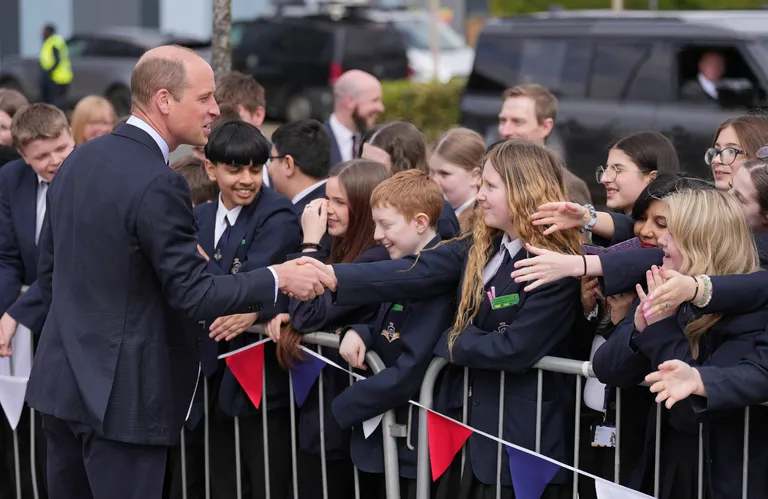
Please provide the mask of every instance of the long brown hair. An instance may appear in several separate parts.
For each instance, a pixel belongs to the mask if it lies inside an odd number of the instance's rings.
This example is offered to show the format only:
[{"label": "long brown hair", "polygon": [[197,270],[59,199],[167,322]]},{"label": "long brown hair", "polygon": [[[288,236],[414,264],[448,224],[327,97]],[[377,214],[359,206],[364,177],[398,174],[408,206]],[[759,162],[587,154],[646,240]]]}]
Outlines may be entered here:
[{"label": "long brown hair", "polygon": [[728,127],[732,127],[738,138],[747,158],[754,158],[758,150],[768,142],[768,116],[762,115],[741,115],[727,119],[720,125],[716,131],[712,141],[713,146],[717,141],[719,134]]},{"label": "long brown hair", "polygon": [[[692,276],[703,274],[715,276],[752,273],[759,270],[759,259],[753,236],[740,203],[732,194],[711,189],[693,189],[674,193],[664,198],[666,206],[669,235],[674,241],[681,254],[682,260],[679,270],[680,274]],[[685,328],[685,334],[689,341],[692,357],[698,360],[700,338],[722,318],[722,314],[705,314],[688,323]]]},{"label": "long brown hair", "polygon": [[[560,253],[575,255],[581,253],[581,237],[576,229],[559,231],[549,236],[542,235],[543,229],[532,225],[531,216],[544,203],[568,200],[563,178],[564,164],[556,153],[540,145],[525,140],[511,139],[492,146],[484,156],[484,168],[493,168],[499,173],[506,190],[510,220],[515,229],[516,234],[523,244],[528,243]],[[461,332],[468,327],[478,314],[484,293],[483,270],[492,256],[494,240],[502,235],[502,230],[487,226],[481,211],[476,218],[472,234],[472,245],[469,250],[461,288],[461,298],[453,327],[448,339],[450,351]]]},{"label": "long brown hair", "polygon": [[[370,200],[373,189],[391,175],[386,167],[380,163],[363,159],[355,159],[337,164],[329,173],[329,178],[337,177],[348,201],[349,219],[346,235],[333,238],[329,257],[325,263],[329,264],[354,262],[364,251],[375,245],[374,237],[375,225],[372,218]],[[278,362],[283,368],[288,369],[292,366],[295,359],[303,359],[299,346],[302,335],[294,329],[291,324],[284,324],[281,329],[280,339],[275,346]]]},{"label": "long brown hair", "polygon": [[428,174],[427,153],[426,143],[422,134],[413,124],[403,121],[392,121],[379,124],[370,129],[362,138],[359,152],[362,156],[363,145],[367,143],[385,151],[390,157],[392,174],[410,169],[418,169]]}]

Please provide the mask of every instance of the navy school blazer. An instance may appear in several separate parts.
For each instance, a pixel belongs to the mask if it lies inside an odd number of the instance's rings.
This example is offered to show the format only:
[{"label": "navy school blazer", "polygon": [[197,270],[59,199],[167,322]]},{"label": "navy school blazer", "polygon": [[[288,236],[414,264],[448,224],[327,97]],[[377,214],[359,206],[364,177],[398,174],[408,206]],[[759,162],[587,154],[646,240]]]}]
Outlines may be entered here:
[{"label": "navy school blazer", "polygon": [[[262,188],[255,200],[249,205],[243,207],[235,223],[231,228],[227,246],[222,253],[222,258],[218,261],[212,258],[208,261],[208,271],[216,276],[253,270],[284,262],[287,256],[297,250],[301,241],[301,229],[292,204],[283,196],[270,189]],[[218,363],[221,376],[215,378],[221,385],[213,387],[212,393],[218,393],[218,404],[226,415],[240,417],[258,413],[224,361]],[[288,406],[288,374],[278,365],[273,341],[264,345],[265,356],[267,409],[271,409]],[[209,255],[213,255],[216,217],[218,202],[198,205],[194,210],[198,229],[198,237],[202,248]],[[257,335],[243,333],[229,342],[220,342],[219,347],[222,353],[235,350],[262,338]],[[263,312],[265,316],[276,316],[278,306],[267,306]],[[207,323],[205,333],[209,332]],[[287,307],[287,296],[284,300]]]},{"label": "navy school blazer", "polygon": [[[35,242],[38,179],[34,170],[21,159],[7,163],[0,171],[0,315],[7,312],[17,321],[39,335],[45,322],[46,312],[37,281],[38,248]],[[31,286],[20,298],[19,294],[23,285]]]},{"label": "navy school blazer", "polygon": [[614,224],[614,235],[610,240],[600,237],[594,234],[592,235],[594,244],[601,246],[608,247],[630,239],[634,237],[634,219],[630,216],[620,213],[611,212],[606,210],[598,210],[611,216]]},{"label": "navy school blazer", "polygon": [[[506,372],[503,439],[530,449],[535,449],[535,440],[538,373],[530,368],[543,357],[549,355],[568,357],[571,343],[570,335],[577,315],[580,311],[579,279],[567,278],[550,283],[528,293],[510,277],[515,261],[526,258],[526,251],[522,248],[504,268],[499,269],[496,280],[497,296],[517,295],[519,303],[493,311],[486,296],[482,301],[477,317],[456,339],[451,353],[448,349],[448,330],[436,345],[435,354],[456,365],[470,368],[470,425],[493,435],[498,434],[500,371]],[[541,453],[563,462],[570,462],[573,444],[569,429],[574,403],[570,382],[566,375],[544,372],[542,415]],[[472,435],[469,446],[473,472],[481,483],[496,484],[497,443],[481,436]],[[502,453],[502,485],[511,486],[507,453]],[[568,483],[569,475],[560,469],[551,483]],[[452,383],[452,387],[463,389],[460,384]],[[460,404],[460,394],[452,399]],[[494,242],[498,250],[500,238]]]},{"label": "navy school blazer", "polygon": [[[326,290],[324,294],[306,302],[291,298],[289,311],[292,326],[301,333],[310,333],[320,331],[333,332],[348,324],[372,322],[376,316],[380,301],[356,306],[340,306],[333,303],[330,291]],[[349,374],[333,368],[325,368],[321,373],[324,386],[323,393],[326,455],[330,459],[348,458],[350,432],[340,428],[334,417],[331,409],[334,398],[350,385]],[[301,410],[299,426],[299,447],[306,452],[316,455],[320,455],[319,400],[319,383],[315,382]],[[375,245],[364,251],[352,265],[357,265],[363,262],[377,262],[389,259],[389,254],[383,246]],[[341,365],[347,365],[335,349],[324,349],[322,354]],[[312,256],[314,252],[306,252],[289,256],[289,259],[305,256]]]},{"label": "navy school blazer", "polygon": [[[363,434],[361,422],[395,408],[396,423],[404,425],[408,424],[409,399],[417,400],[421,382],[432,358],[432,352],[437,341],[452,322],[455,311],[454,300],[449,294],[432,299],[383,303],[374,322],[369,324],[358,324],[346,328],[356,330],[365,343],[367,350],[376,352],[381,358],[386,367],[382,372],[355,383],[347,388],[333,401],[332,408],[336,420],[341,428],[346,430],[354,425],[351,438],[350,451],[353,463],[361,470],[371,473],[380,473],[384,472],[381,426],[367,440]],[[400,475],[406,478],[416,479],[417,453],[408,449],[405,438],[397,438]],[[403,321],[399,331],[390,331],[385,320],[392,307],[403,308]],[[410,430],[412,443],[416,445],[418,432],[418,418],[414,418]],[[432,247],[440,241],[438,235],[426,247]]]},{"label": "navy school blazer", "polygon": [[[706,332],[700,343],[698,359],[692,359],[689,343],[684,333],[685,324],[692,318],[692,308],[686,305],[677,314],[649,326],[641,333],[636,333],[634,326],[634,310],[610,339],[597,350],[593,362],[595,373],[602,382],[621,387],[637,386],[647,373],[666,360],[679,359],[695,366],[725,367],[734,365],[753,350],[764,333],[765,325],[768,321],[768,308],[741,314],[728,315]],[[663,425],[670,425],[680,431],[696,435],[699,421],[704,424],[704,446],[708,485],[714,497],[741,497],[744,415],[742,410],[712,411],[698,418],[690,399],[676,403],[661,421]],[[768,463],[768,408],[754,406],[751,410],[750,435],[749,497],[768,497],[768,484],[763,473]],[[646,451],[640,464],[643,483],[652,483],[656,409],[653,405],[649,415]]]},{"label": "navy school blazer", "polygon": [[110,134],[90,141],[74,150],[63,164],[47,191],[47,211],[39,242],[38,283],[48,315],[42,331],[26,394],[30,407],[61,419],[88,423],[102,438],[131,443],[169,446],[177,442],[197,384],[201,330],[198,322],[229,314],[256,312],[274,301],[274,279],[268,268],[219,277],[208,274],[206,261],[197,251],[198,242],[188,184],[181,175],[169,169],[158,145],[147,132],[125,123]]}]

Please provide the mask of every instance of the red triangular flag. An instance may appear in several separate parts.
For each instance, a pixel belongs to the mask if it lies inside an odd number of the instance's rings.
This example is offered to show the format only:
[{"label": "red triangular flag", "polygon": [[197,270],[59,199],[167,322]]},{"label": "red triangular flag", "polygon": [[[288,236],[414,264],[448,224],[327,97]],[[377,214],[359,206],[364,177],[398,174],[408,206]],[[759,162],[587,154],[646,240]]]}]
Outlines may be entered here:
[{"label": "red triangular flag", "polygon": [[226,363],[256,408],[258,410],[262,398],[264,365],[264,344],[260,344],[256,346],[226,357]]},{"label": "red triangular flag", "polygon": [[428,410],[427,417],[428,427],[429,449],[433,481],[436,481],[448,468],[458,452],[472,433],[472,430],[460,425],[445,417]]}]

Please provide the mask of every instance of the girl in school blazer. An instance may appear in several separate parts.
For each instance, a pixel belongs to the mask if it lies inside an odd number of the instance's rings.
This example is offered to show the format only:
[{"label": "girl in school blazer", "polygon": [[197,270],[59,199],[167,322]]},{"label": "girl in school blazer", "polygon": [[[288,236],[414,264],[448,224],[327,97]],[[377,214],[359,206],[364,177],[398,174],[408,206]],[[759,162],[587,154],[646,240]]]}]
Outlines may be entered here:
[{"label": "girl in school blazer", "polygon": [[[570,254],[580,253],[580,236],[575,230],[563,231],[545,239],[530,222],[530,213],[543,202],[566,199],[561,160],[551,151],[526,141],[510,140],[493,146],[486,155],[482,175],[483,182],[477,197],[481,210],[471,236],[463,239],[468,243],[454,324],[438,342],[435,353],[449,360],[455,367],[469,367],[469,425],[490,434],[498,434],[500,411],[502,416],[502,436],[506,441],[535,450],[538,373],[530,368],[545,355],[569,357],[571,328],[580,309],[580,281],[572,278],[557,281],[528,294],[510,277],[515,261],[525,257],[524,243],[533,242]],[[569,424],[573,409],[572,385],[564,375],[544,373],[540,452],[565,462],[573,455]],[[502,452],[501,483],[497,482],[497,443],[475,433],[469,440],[469,450],[463,477],[458,488],[444,487],[450,493],[458,491],[458,498],[495,497],[496,487],[501,486],[501,498],[514,497],[506,451]],[[570,494],[567,474],[561,471],[553,479],[542,497],[551,498]],[[461,407],[463,384],[449,382],[454,376],[445,376],[448,400],[457,409]],[[458,454],[445,480],[453,480],[460,472],[461,458]],[[500,389],[503,376],[503,405],[500,410]]]},{"label": "girl in school blazer", "polygon": [[[371,218],[370,197],[374,188],[389,176],[389,171],[381,164],[361,158],[335,165],[331,171],[326,188],[327,200],[316,200],[307,205],[302,220],[305,241],[302,245],[302,253],[287,256],[288,260],[308,256],[327,262],[374,262],[390,259],[386,249],[374,241],[374,225]],[[323,498],[323,487],[321,469],[321,437],[325,439],[328,497],[343,499],[354,497],[353,467],[349,455],[350,432],[339,427],[331,411],[332,400],[349,385],[349,375],[331,367],[322,370],[324,431],[320,431],[320,398],[319,383],[315,383],[301,409],[298,427],[298,458],[299,498]],[[267,331],[277,343],[278,360],[285,367],[291,366],[299,354],[300,335],[320,331],[335,332],[344,325],[372,321],[378,310],[378,304],[344,307],[334,305],[330,290],[306,303],[294,298],[290,301],[289,314],[281,314],[274,318],[267,327]],[[321,236],[326,225],[332,238],[330,254],[324,253],[318,244],[306,241],[319,223]],[[324,349],[322,354],[341,364],[343,360],[334,349]],[[290,320],[290,325],[280,330]]]},{"label": "girl in school blazer", "polygon": [[[639,306],[618,330],[596,353],[593,366],[601,381],[619,386],[633,386],[642,381],[645,375],[666,360],[679,359],[695,365],[725,367],[735,364],[753,350],[768,321],[768,308],[741,314],[703,314],[689,306],[665,309],[663,313],[647,317]],[[669,231],[660,239],[664,253],[664,267],[691,276],[703,271],[721,275],[754,273],[759,269],[758,255],[744,213],[733,196],[713,190],[678,192],[666,198]],[[661,424],[662,437],[660,487],[661,497],[695,497],[697,491],[698,423],[703,422],[705,477],[705,496],[716,498],[741,497],[744,418],[743,411],[723,411],[698,419],[690,404],[677,404],[669,411],[663,409]],[[768,462],[766,409],[755,407],[752,411],[750,431],[749,497],[765,497],[768,493],[764,469]],[[649,415],[646,453],[639,472],[637,487],[646,492],[653,491],[653,474],[656,412],[655,406]],[[656,267],[648,273],[647,282],[650,293],[663,282]],[[638,285],[638,293],[643,300],[646,295]],[[723,237],[711,239],[713,232]]]}]

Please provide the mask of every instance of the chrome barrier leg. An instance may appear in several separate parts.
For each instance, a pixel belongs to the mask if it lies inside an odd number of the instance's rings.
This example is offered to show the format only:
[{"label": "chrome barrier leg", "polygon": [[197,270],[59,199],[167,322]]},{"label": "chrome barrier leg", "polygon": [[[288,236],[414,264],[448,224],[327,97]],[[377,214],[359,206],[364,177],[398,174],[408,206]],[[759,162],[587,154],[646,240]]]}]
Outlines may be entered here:
[{"label": "chrome barrier leg", "polygon": [[186,458],[186,447],[184,430],[183,427],[180,436],[181,467],[182,489],[182,499],[187,499],[187,481]]},{"label": "chrome barrier leg", "polygon": [[[468,424],[469,381],[469,368],[465,366],[464,371],[464,390],[462,412],[462,423]],[[460,476],[462,480],[463,478],[466,458],[467,452],[467,447],[466,445],[462,447],[461,454],[461,465]]]},{"label": "chrome barrier leg", "polygon": [[620,462],[621,428],[621,388],[616,388],[616,409],[615,413],[616,445],[614,451],[615,458],[614,459],[614,483],[620,483]]},{"label": "chrome barrier leg", "polygon": [[[419,407],[418,459],[417,457],[417,488],[416,499],[430,499],[430,487],[432,480],[429,453],[429,449],[427,411]],[[431,408],[433,404],[433,390],[436,377],[448,362],[441,358],[434,358],[431,362],[424,376],[420,390],[419,401],[424,407]]]},{"label": "chrome barrier leg", "polygon": [[661,427],[661,410],[662,412],[661,404],[657,404],[656,419],[655,438],[654,481],[654,497],[659,498],[660,482],[660,449],[661,443],[660,439]]},{"label": "chrome barrier leg", "polygon": [[13,430],[13,437],[14,459],[14,469],[16,484],[16,495],[17,499],[22,499],[22,485],[21,481],[20,458],[19,445],[18,438],[18,434],[17,430]]},{"label": "chrome barrier leg", "polygon": [[239,418],[235,416],[234,421],[235,454],[236,482],[236,495],[237,499],[242,499],[242,480],[241,457],[240,435]]},{"label": "chrome barrier leg", "polygon": [[[360,485],[358,469],[357,469],[353,462],[353,471],[354,489],[355,499],[360,499]],[[349,386],[352,386],[355,380],[351,373],[350,373],[348,377]],[[385,473],[386,471],[386,457],[385,459]],[[384,437],[384,433],[382,433],[383,439]],[[381,424],[383,425],[383,421]]]},{"label": "chrome barrier leg", "polygon": [[543,393],[543,370],[539,369],[538,368],[537,391],[536,423],[535,453],[540,453],[541,437]]},{"label": "chrome barrier leg", "polygon": [[[576,396],[575,419],[574,460],[574,468],[579,469],[580,428],[581,403],[582,395],[582,380],[580,376],[576,376]],[[578,499],[578,491],[579,473],[574,471],[573,476],[573,492],[572,499]]]},{"label": "chrome barrier leg", "polygon": [[701,422],[698,426],[699,431],[698,434],[698,457],[697,474],[698,472],[697,481],[697,495],[698,499],[703,499],[703,490],[704,485],[703,481],[704,467],[704,458],[703,435],[703,425]]},{"label": "chrome barrier leg", "polygon": [[297,452],[296,421],[296,411],[295,396],[293,388],[292,376],[289,369],[289,397],[290,403],[289,407],[291,434],[291,452],[292,474],[293,499],[299,499],[298,483]]},{"label": "chrome barrier leg", "polygon": [[[322,477],[323,499],[328,499],[327,472],[327,468],[325,444],[325,430],[324,407],[324,403],[323,392],[324,388],[322,372],[318,375],[319,416],[320,435],[321,453],[321,467]],[[317,347],[317,352],[322,355],[322,348],[319,344]]]},{"label": "chrome barrier leg", "polygon": [[270,499],[270,495],[269,454],[268,431],[267,405],[266,364],[263,367],[261,411],[262,415],[263,447],[264,457],[264,472],[265,494],[265,499]]},{"label": "chrome barrier leg", "polygon": [[208,389],[207,378],[203,377],[204,399],[204,460],[205,495],[206,499],[210,499],[211,490],[210,463],[210,447],[209,442],[210,438],[209,431],[209,412]]},{"label": "chrome barrier leg", "polygon": [[750,417],[750,407],[746,407],[745,410],[744,433],[743,456],[742,485],[742,499],[748,499],[748,474],[749,452]]},{"label": "chrome barrier leg", "polygon": [[[503,440],[504,417],[505,389],[505,372],[501,370],[500,375],[499,400],[498,425],[498,439]],[[502,484],[501,482],[503,445],[499,442],[497,445],[497,455],[496,478],[496,499],[501,499]]]},{"label": "chrome barrier leg", "polygon": [[30,407],[29,409],[30,413],[30,454],[31,474],[33,493],[33,499],[39,499],[39,494],[37,478],[36,457],[36,447],[35,449],[36,441],[35,416],[35,410]]}]

